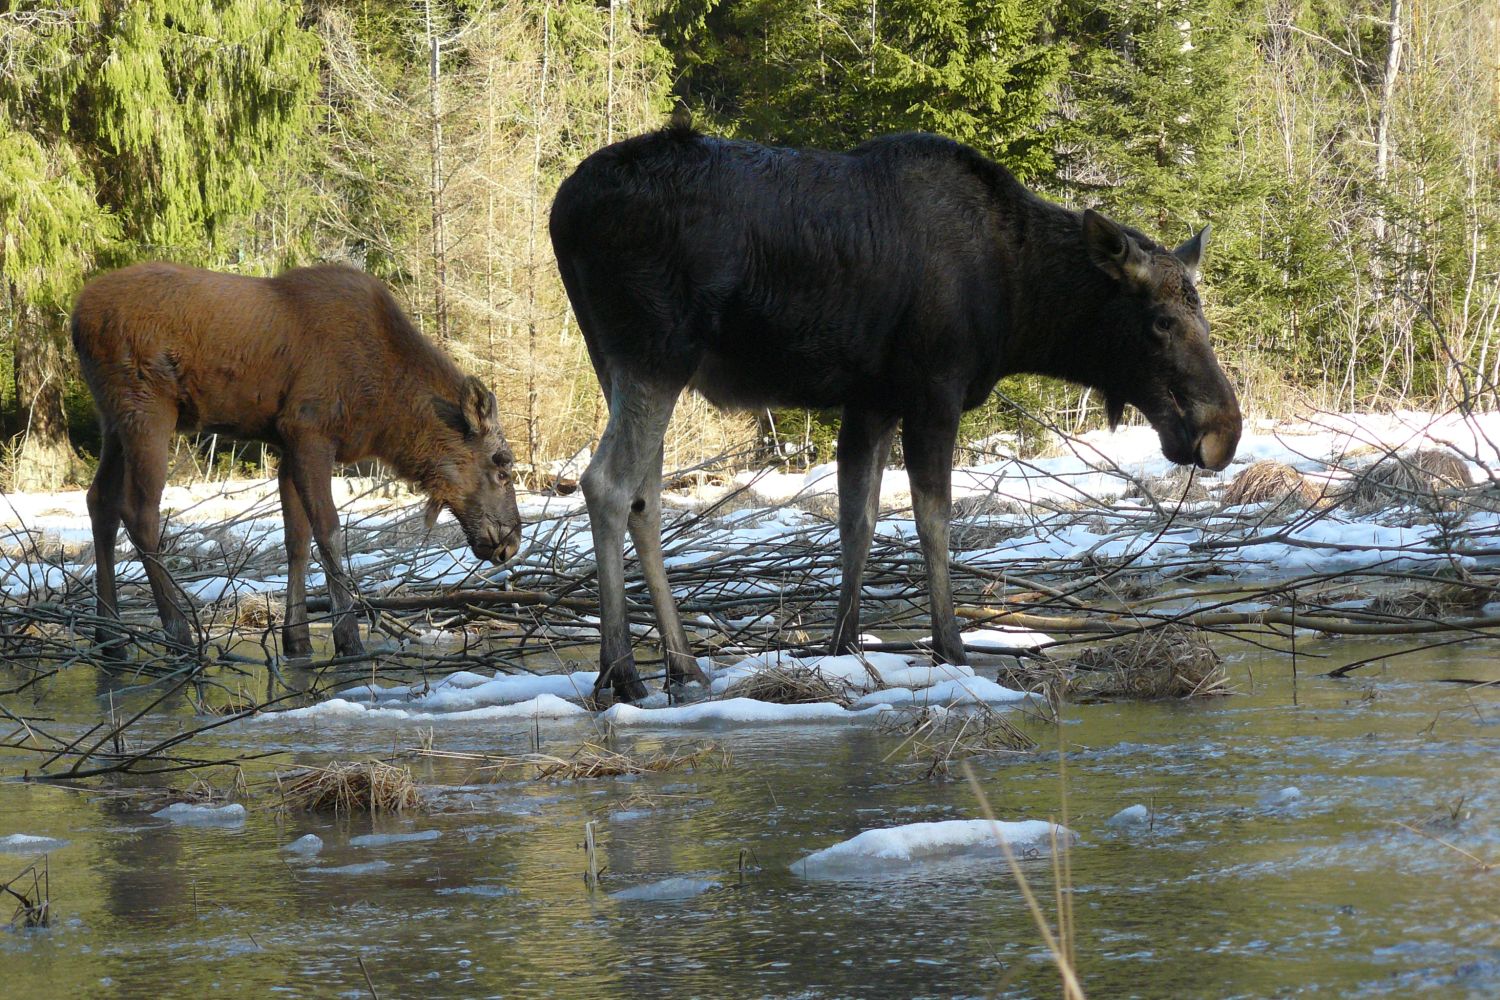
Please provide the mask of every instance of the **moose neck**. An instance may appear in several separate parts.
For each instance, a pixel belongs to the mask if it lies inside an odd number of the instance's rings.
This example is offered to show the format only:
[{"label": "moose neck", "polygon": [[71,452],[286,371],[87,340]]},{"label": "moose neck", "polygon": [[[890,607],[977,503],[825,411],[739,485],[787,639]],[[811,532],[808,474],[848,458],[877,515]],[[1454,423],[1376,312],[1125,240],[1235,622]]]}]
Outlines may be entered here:
[{"label": "moose neck", "polygon": [[1111,319],[1106,313],[1115,291],[1111,280],[1091,261],[1083,240],[1082,215],[1025,191],[1015,207],[1019,239],[1009,247],[1015,262],[1010,297],[1012,322],[1007,326],[1005,355],[1007,373],[1041,374],[1100,389],[1110,389],[1111,374],[1118,365]]},{"label": "moose neck", "polygon": [[395,386],[402,399],[409,401],[407,409],[411,416],[403,422],[386,424],[375,430],[375,443],[377,454],[392,465],[399,476],[429,491],[433,483],[442,479],[440,465],[444,457],[437,443],[453,433],[441,420],[433,403],[438,398],[457,405],[464,379],[454,364],[428,344],[428,351],[410,353]]}]

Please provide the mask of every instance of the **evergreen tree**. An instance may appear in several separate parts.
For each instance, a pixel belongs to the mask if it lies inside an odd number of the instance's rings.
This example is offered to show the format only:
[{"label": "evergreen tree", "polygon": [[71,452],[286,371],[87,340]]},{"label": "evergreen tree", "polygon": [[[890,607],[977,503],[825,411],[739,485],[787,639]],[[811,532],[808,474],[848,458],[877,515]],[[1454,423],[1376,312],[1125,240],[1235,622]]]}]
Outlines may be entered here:
[{"label": "evergreen tree", "polygon": [[[68,470],[55,467],[65,447],[60,399],[25,387],[62,384],[60,337],[65,307],[92,261],[117,265],[144,255],[219,265],[238,255],[245,234],[238,228],[264,201],[264,173],[275,168],[291,143],[309,127],[317,70],[317,38],[298,24],[294,9],[273,0],[154,0],[150,3],[76,0],[42,12],[28,4],[5,11],[4,64],[15,69],[0,79],[0,109],[13,136],[4,146],[46,178],[56,217],[79,223],[73,239],[49,240],[23,234],[43,197],[32,192],[12,200],[0,220],[12,314],[35,315],[35,324],[16,326],[17,405],[27,410],[31,431],[16,474],[27,482],[55,481]],[[20,282],[13,276],[35,270],[52,275],[46,282]]]}]

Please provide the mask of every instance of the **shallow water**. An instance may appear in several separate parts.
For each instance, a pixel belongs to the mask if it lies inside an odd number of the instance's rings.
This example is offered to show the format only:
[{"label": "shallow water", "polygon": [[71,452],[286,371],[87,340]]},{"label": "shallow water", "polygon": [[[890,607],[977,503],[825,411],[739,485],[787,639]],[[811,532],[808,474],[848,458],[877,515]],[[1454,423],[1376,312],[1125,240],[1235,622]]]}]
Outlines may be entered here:
[{"label": "shallow water", "polygon": [[[253,786],[245,820],[185,826],[150,817],[167,799],[142,796],[142,778],[75,788],[0,782],[0,840],[16,833],[66,840],[49,855],[54,925],[48,930],[0,933],[4,994],[15,997],[241,995],[369,997],[360,958],[379,997],[488,996],[872,997],[1057,996],[1057,977],[1013,879],[999,860],[935,863],[830,879],[805,878],[793,869],[798,859],[870,828],[982,815],[964,780],[923,780],[926,764],[894,756],[903,739],[868,723],[620,733],[620,748],[648,749],[713,740],[732,753],[728,769],[561,783],[499,780],[466,764],[423,757],[410,762],[438,810],[426,815],[345,821],[276,811],[265,780],[272,766],[345,760],[419,745],[428,726],[241,721],[198,738],[187,752],[208,757],[286,751],[245,771]],[[1061,727],[1023,722],[1044,753],[974,761],[979,784],[1001,820],[1042,819],[1066,814],[1081,839],[1070,855],[1078,971],[1093,997],[1500,995],[1500,870],[1486,872],[1453,849],[1395,824],[1404,821],[1487,860],[1500,860],[1500,693],[1438,682],[1438,678],[1500,679],[1500,664],[1481,646],[1458,646],[1395,660],[1352,682],[1313,677],[1319,661],[1302,658],[1296,683],[1283,653],[1229,651],[1237,696],[1197,703],[1067,706]],[[584,723],[437,724],[432,739],[437,750],[519,752],[541,745],[564,755],[594,731]],[[110,692],[89,670],[74,667],[34,710],[54,732],[79,731],[95,721]],[[1301,641],[1299,651],[1345,662],[1394,645]],[[595,889],[585,882],[584,824],[596,819],[604,877]],[[1037,857],[1021,863],[1049,913],[1054,909],[1052,863]],[[138,739],[193,722],[181,701],[152,714]],[[20,870],[32,856],[22,848],[0,852],[0,879]],[[1134,803],[1151,810],[1147,824],[1110,825],[1109,818]],[[0,750],[0,775],[14,776],[38,758]],[[281,850],[308,833],[324,841],[316,855]],[[147,696],[124,691],[114,701],[124,711]],[[0,666],[0,689],[22,676]]]}]

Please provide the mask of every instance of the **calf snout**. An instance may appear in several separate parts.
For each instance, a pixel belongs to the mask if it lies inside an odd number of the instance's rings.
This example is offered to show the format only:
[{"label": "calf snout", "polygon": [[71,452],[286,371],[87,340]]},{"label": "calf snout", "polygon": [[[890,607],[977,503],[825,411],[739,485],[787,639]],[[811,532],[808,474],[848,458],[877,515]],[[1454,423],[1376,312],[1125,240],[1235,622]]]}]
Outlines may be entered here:
[{"label": "calf snout", "polygon": [[481,559],[489,561],[496,565],[500,565],[514,557],[520,549],[521,531],[519,526],[504,528],[492,525],[486,527],[481,538],[475,540],[472,545],[475,555]]}]

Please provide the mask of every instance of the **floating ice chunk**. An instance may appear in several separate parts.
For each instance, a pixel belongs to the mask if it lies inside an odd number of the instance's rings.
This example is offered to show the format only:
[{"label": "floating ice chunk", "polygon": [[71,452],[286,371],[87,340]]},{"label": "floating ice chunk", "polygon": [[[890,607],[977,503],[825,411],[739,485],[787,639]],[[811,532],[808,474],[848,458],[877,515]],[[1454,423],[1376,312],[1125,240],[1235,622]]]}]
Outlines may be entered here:
[{"label": "floating ice chunk", "polygon": [[445,887],[437,890],[438,895],[469,895],[494,898],[516,895],[517,890],[504,886],[496,885],[473,885],[469,886]]},{"label": "floating ice chunk", "polygon": [[1261,804],[1268,806],[1284,806],[1294,804],[1305,797],[1301,790],[1295,786],[1289,786],[1262,797]]},{"label": "floating ice chunk", "polygon": [[184,825],[219,826],[241,825],[245,820],[246,814],[245,807],[238,803],[219,806],[185,803],[175,803],[151,814],[153,817]]},{"label": "floating ice chunk", "polygon": [[308,856],[317,855],[323,848],[323,840],[315,834],[307,834],[294,841],[282,846],[282,851]]},{"label": "floating ice chunk", "polygon": [[1133,827],[1147,824],[1151,817],[1150,811],[1143,804],[1136,804],[1122,809],[1107,820],[1107,825],[1114,827]]},{"label": "floating ice chunk", "polygon": [[612,898],[624,901],[673,901],[693,898],[709,890],[720,887],[721,883],[717,881],[685,877],[673,877],[661,881],[637,886],[611,893]]},{"label": "floating ice chunk", "polygon": [[854,703],[853,708],[858,709],[881,705],[900,707],[911,705],[951,706],[969,704],[1000,704],[1018,701],[1028,697],[1025,693],[1004,687],[985,678],[972,677],[964,679],[944,681],[919,689],[894,688],[866,693]]},{"label": "floating ice chunk", "polygon": [[434,829],[407,833],[369,834],[350,837],[349,845],[355,847],[372,848],[404,843],[431,841],[437,839],[441,836],[441,831]]},{"label": "floating ice chunk", "polygon": [[392,867],[391,863],[383,860],[376,860],[362,863],[357,863],[333,867],[310,868],[306,870],[317,874],[332,875],[357,875],[370,874],[388,869]]},{"label": "floating ice chunk", "polygon": [[44,853],[54,851],[66,845],[68,841],[50,837],[15,833],[0,838],[0,852],[21,853]]},{"label": "floating ice chunk", "polygon": [[682,726],[709,723],[787,723],[841,721],[870,717],[885,710],[883,705],[861,711],[851,711],[832,703],[784,705],[743,698],[732,699],[656,709],[644,709],[628,704],[616,704],[600,716],[601,720],[618,725]]},{"label": "floating ice chunk", "polygon": [[1051,850],[1054,831],[1059,843],[1070,844],[1077,838],[1071,830],[1046,821],[994,822],[987,820],[952,820],[920,823],[866,831],[853,838],[812,854],[791,866],[794,873],[811,876],[870,873],[914,863],[1001,856],[999,845],[1002,840],[1017,854]]}]

